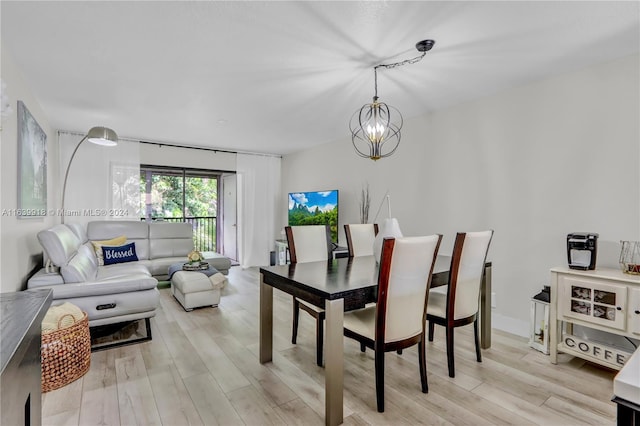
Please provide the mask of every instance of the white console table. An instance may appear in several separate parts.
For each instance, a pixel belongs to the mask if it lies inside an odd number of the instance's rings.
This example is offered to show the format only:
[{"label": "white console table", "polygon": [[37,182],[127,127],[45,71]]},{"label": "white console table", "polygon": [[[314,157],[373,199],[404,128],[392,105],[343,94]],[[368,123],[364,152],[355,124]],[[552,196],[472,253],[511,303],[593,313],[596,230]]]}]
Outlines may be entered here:
[{"label": "white console table", "polygon": [[620,370],[630,357],[631,353],[593,341],[588,341],[573,335],[573,325],[577,325],[635,339],[640,339],[640,275],[625,274],[619,269],[600,269],[588,271],[576,270],[565,267],[551,268],[550,338],[550,355],[552,364],[556,364],[558,352],[564,352],[615,369]]},{"label": "white console table", "polygon": [[286,239],[275,239],[276,256],[275,263],[277,265],[283,265],[289,263],[289,257],[288,244]]},{"label": "white console table", "polygon": [[[281,265],[288,264],[290,261],[288,247],[288,243],[286,239],[276,239],[275,242],[276,254],[275,265]],[[332,251],[332,255],[333,259],[347,257],[349,256],[349,252],[347,247],[337,246]]]}]

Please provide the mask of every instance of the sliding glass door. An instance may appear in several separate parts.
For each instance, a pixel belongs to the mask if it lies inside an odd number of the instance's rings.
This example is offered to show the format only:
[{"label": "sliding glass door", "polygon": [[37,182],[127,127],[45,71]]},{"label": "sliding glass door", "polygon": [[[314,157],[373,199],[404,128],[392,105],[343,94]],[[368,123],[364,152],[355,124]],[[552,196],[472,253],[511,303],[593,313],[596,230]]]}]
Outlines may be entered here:
[{"label": "sliding glass door", "polygon": [[145,220],[184,222],[191,223],[193,227],[195,248],[201,251],[216,251],[220,244],[219,236],[217,231],[220,227],[218,205],[218,197],[221,173],[213,171],[141,165],[140,181],[142,210]]}]

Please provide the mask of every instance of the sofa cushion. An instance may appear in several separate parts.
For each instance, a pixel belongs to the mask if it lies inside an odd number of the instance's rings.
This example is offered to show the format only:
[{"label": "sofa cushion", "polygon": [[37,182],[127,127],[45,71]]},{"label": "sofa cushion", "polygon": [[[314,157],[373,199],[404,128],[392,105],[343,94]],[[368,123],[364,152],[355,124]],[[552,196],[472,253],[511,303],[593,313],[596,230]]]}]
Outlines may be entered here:
[{"label": "sofa cushion", "polygon": [[49,272],[43,267],[27,280],[27,288],[30,289],[41,287],[49,287],[53,286],[64,285],[64,280],[61,274],[56,272]]},{"label": "sofa cushion", "polygon": [[180,262],[181,263],[186,263],[186,256],[177,256],[175,257],[160,258],[149,261],[148,268],[152,275],[158,277],[168,277],[169,267],[173,264]]},{"label": "sofa cushion", "polygon": [[207,262],[213,267],[223,274],[227,275],[231,266],[231,260],[227,257],[219,253],[213,252],[202,252],[203,257],[204,257],[206,262]]},{"label": "sofa cushion", "polygon": [[63,224],[38,232],[37,237],[44,251],[53,264],[57,266],[61,266],[66,265],[81,245],[80,241],[70,228]]},{"label": "sofa cushion", "polygon": [[106,280],[115,280],[126,279],[131,276],[141,276],[150,277],[152,276],[144,262],[149,262],[147,261],[141,261],[141,262],[117,264],[104,266],[99,268],[96,277],[97,281]]},{"label": "sofa cushion", "polygon": [[192,225],[188,223],[154,222],[149,224],[149,259],[153,259],[175,257],[185,257],[194,248]]},{"label": "sofa cushion", "polygon": [[130,243],[119,246],[102,246],[103,255],[104,261],[104,265],[110,265],[120,263],[124,263],[138,261],[138,259],[135,248],[135,243]]},{"label": "sofa cushion", "polygon": [[131,321],[155,316],[155,311],[159,304],[159,291],[155,288],[150,288],[146,290],[105,294],[88,297],[78,297],[71,295],[65,300],[79,307],[88,314],[90,327],[109,324],[117,322]]},{"label": "sofa cushion", "polygon": [[83,248],[76,252],[76,253],[67,264],[61,266],[60,272],[64,279],[65,283],[81,283],[95,280],[97,273],[97,267],[93,258],[93,255],[86,246],[80,246]]},{"label": "sofa cushion", "polygon": [[104,266],[104,260],[102,246],[119,246],[125,244],[127,239],[126,236],[122,235],[108,240],[104,240],[90,241],[95,251],[97,262],[99,266]]},{"label": "sofa cushion", "polygon": [[87,235],[90,240],[102,240],[111,239],[115,237],[123,235],[127,237],[127,242],[136,242],[136,252],[139,259],[149,259],[149,223],[142,221],[127,221],[113,220],[111,221],[92,221],[87,224]]},{"label": "sofa cushion", "polygon": [[85,228],[82,224],[76,223],[69,223],[65,225],[72,230],[71,231],[78,237],[78,238],[81,243],[84,243],[88,241],[87,235],[85,229]]},{"label": "sofa cushion", "polygon": [[51,287],[53,291],[53,299],[67,299],[79,297],[92,297],[101,295],[134,293],[140,291],[156,288],[158,281],[146,273],[133,273],[123,277],[117,277],[99,280],[95,280],[90,282],[72,283]]},{"label": "sofa cushion", "polygon": [[93,267],[97,268],[98,266],[98,262],[96,257],[95,252],[91,243],[87,241],[83,245],[78,248],[78,251],[82,251],[86,253],[87,257],[90,261]]}]

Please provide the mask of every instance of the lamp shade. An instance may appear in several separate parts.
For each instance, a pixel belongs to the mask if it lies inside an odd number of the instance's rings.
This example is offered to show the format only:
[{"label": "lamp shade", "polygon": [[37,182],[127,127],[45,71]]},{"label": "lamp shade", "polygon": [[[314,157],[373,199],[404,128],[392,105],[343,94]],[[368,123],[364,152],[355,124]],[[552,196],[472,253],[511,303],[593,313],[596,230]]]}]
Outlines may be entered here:
[{"label": "lamp shade", "polygon": [[376,236],[374,242],[373,249],[375,258],[378,263],[380,262],[381,252],[382,248],[382,244],[385,237],[390,237],[399,238],[404,237],[400,229],[398,222],[396,218],[386,218],[381,229]]},{"label": "lamp shade", "polygon": [[95,144],[105,146],[117,146],[118,137],[115,131],[109,128],[98,126],[90,129],[87,135],[88,141]]},{"label": "lamp shade", "polygon": [[117,145],[118,137],[114,130],[104,127],[99,126],[97,127],[92,127],[88,132],[78,143],[72,153],[66,168],[62,189],[62,199],[61,201],[62,213],[61,221],[64,225],[65,219],[65,198],[67,182],[71,165],[76,154],[81,144],[86,140],[92,143],[99,145],[111,147]]}]

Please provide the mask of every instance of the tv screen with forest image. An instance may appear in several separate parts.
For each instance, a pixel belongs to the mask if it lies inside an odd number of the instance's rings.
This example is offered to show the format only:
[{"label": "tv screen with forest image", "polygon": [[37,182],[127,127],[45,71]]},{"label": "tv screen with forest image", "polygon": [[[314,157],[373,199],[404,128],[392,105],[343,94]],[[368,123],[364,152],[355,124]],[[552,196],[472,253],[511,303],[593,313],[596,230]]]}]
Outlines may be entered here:
[{"label": "tv screen with forest image", "polygon": [[330,227],[332,242],[337,244],[338,240],[338,190],[331,190],[327,191],[297,192],[288,194],[288,225],[293,226],[316,225],[329,225]]}]

